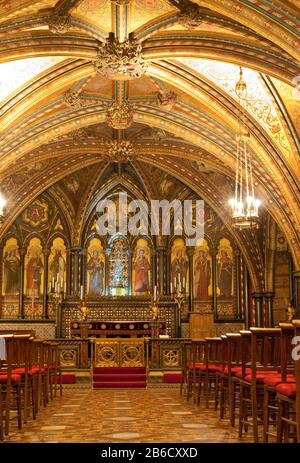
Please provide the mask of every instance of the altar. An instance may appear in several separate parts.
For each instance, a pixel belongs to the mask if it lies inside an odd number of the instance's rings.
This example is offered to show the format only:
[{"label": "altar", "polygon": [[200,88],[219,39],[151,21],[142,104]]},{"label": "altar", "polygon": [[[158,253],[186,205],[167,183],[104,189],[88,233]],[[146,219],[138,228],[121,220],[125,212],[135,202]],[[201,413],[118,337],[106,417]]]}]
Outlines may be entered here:
[{"label": "altar", "polygon": [[[152,333],[152,321],[103,321],[89,321],[85,322],[71,321],[71,338],[84,338],[88,337],[99,338],[109,338],[114,337],[133,338],[150,337]],[[160,321],[158,326],[159,334],[163,335],[166,334],[166,321]]]}]

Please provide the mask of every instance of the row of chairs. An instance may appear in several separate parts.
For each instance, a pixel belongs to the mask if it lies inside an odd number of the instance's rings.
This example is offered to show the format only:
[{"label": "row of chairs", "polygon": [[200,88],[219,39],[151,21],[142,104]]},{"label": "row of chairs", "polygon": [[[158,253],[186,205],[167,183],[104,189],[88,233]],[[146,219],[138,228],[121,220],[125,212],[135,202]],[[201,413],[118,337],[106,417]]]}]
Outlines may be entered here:
[{"label": "row of chairs", "polygon": [[186,342],[183,354],[183,367],[180,394],[186,396],[187,401],[193,400],[198,406],[203,399],[207,409],[213,401],[215,411],[219,410],[220,419],[229,419],[230,425],[234,427],[238,420],[238,431],[240,439],[252,428],[254,442],[259,442],[260,437],[259,430],[262,429],[262,440],[267,443],[271,435],[278,442],[300,441],[300,347],[298,348],[299,358],[297,356],[297,341],[300,341],[300,320],[296,320],[291,324],[283,323],[277,328],[252,328],[235,333],[229,333],[224,336]]},{"label": "row of chairs", "polygon": [[0,441],[4,440],[4,436],[9,435],[11,420],[16,416],[18,423],[18,429],[21,430],[28,420],[31,414],[34,421],[41,407],[45,407],[50,400],[57,396],[58,392],[62,395],[62,378],[59,358],[58,343],[36,339],[29,334],[5,334],[0,337],[2,345],[0,363]]}]

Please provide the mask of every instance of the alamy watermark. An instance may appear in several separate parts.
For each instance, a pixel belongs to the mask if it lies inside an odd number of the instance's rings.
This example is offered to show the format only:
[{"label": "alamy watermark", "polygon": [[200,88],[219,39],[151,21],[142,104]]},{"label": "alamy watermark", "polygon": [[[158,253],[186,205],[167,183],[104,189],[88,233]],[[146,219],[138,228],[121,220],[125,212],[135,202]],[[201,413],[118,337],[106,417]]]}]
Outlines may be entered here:
[{"label": "alamy watermark", "polygon": [[118,232],[124,235],[130,234],[134,236],[148,236],[149,232],[152,236],[170,236],[172,231],[174,235],[180,236],[186,234],[186,246],[196,246],[198,242],[204,239],[204,200],[187,200],[181,201],[177,199],[172,201],[164,200],[151,200],[149,212],[149,204],[143,200],[133,200],[128,203],[128,196],[126,192],[119,192],[118,207],[115,201],[108,199],[101,200],[97,205],[96,210],[98,214],[97,223],[97,231],[100,236],[113,235]]},{"label": "alamy watermark", "polygon": [[295,361],[299,361],[300,359],[300,336],[296,336],[292,339],[292,343],[295,347],[292,350],[292,359]]}]

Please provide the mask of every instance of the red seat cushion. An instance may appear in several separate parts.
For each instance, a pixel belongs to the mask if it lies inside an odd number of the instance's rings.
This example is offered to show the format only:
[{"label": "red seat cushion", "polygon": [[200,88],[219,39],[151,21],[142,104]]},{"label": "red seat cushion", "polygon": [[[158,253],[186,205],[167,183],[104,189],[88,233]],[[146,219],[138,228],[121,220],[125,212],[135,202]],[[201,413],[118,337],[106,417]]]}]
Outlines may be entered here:
[{"label": "red seat cushion", "polygon": [[200,369],[205,365],[202,363],[195,363],[195,366],[192,364],[187,365],[187,367],[185,368],[189,369],[193,369],[195,367],[195,369]]},{"label": "red seat cushion", "polygon": [[[14,372],[12,373],[17,374],[22,376],[25,375],[25,368],[17,368],[12,371]],[[34,376],[32,375],[36,374],[36,370],[32,369],[33,370],[28,370],[28,372],[27,372],[29,376]]]},{"label": "red seat cushion", "polygon": [[[239,372],[241,371],[241,367],[232,367],[231,370],[231,375],[234,376]],[[229,370],[228,367],[225,367],[223,372],[224,372],[225,375],[228,375],[229,374]]]},{"label": "red seat cushion", "polygon": [[[272,377],[275,375],[279,374],[278,373],[274,371],[258,371],[256,374],[256,383],[259,384],[264,384],[264,382],[265,378]],[[252,382],[252,373],[250,373],[246,375],[245,380],[246,381],[250,383]]]},{"label": "red seat cushion", "polygon": [[[13,384],[21,380],[21,376],[17,374],[12,374],[11,376],[11,380],[12,384]],[[4,373],[0,375],[0,384],[6,384],[8,380],[8,375]]]},{"label": "red seat cushion", "polygon": [[[240,368],[235,374],[236,377],[240,379],[242,378],[242,368]],[[246,372],[245,370],[246,375],[251,374],[251,370],[250,368],[246,368]]]},{"label": "red seat cushion", "polygon": [[296,396],[296,384],[294,383],[282,383],[278,385],[275,388],[278,393],[288,397],[289,398],[295,398]]},{"label": "red seat cushion", "polygon": [[[263,378],[263,383],[268,386],[276,388],[275,387],[278,385],[282,383],[281,376],[280,374],[275,375],[275,373],[273,377],[273,375],[266,375],[264,379]],[[292,375],[287,375],[287,382],[290,383],[295,383],[295,377]]]},{"label": "red seat cushion", "polygon": [[[213,372],[222,371],[222,367],[221,365],[209,364],[208,363],[207,368],[209,372]],[[199,369],[202,371],[206,371],[206,365],[204,364],[202,364]]]}]

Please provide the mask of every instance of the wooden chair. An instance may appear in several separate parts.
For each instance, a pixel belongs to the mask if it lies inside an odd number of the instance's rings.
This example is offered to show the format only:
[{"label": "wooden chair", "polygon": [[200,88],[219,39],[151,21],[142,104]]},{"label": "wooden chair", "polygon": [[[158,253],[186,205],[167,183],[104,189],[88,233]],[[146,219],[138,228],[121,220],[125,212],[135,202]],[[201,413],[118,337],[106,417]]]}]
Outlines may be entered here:
[{"label": "wooden chair", "polygon": [[182,361],[181,378],[180,391],[180,395],[187,395],[188,383],[189,366],[191,363],[191,340],[187,340],[183,342],[182,349]]},{"label": "wooden chair", "polygon": [[50,386],[51,394],[50,392],[51,397],[57,397],[57,390],[59,387],[60,396],[62,397],[63,390],[62,385],[62,374],[60,362],[59,344],[51,341],[49,345],[50,349],[49,369],[50,377]]},{"label": "wooden chair", "polygon": [[[276,386],[282,383],[295,383],[295,378],[293,374],[294,369],[294,365],[292,361],[292,339],[294,335],[294,328],[292,324],[286,323],[280,323],[279,326],[281,330],[280,349],[280,372],[276,373],[273,375],[268,375],[263,378],[264,388],[263,411],[264,415],[263,422],[264,420],[263,429],[263,442],[267,443],[270,436],[277,437],[277,432],[275,433],[277,427],[278,409],[278,403],[277,399]],[[274,432],[270,431],[270,427],[272,424],[275,428]]]},{"label": "wooden chair", "polygon": [[[300,444],[299,435],[299,409],[296,407],[299,407],[299,382],[297,385],[297,380],[299,381],[299,359],[294,361],[294,368],[295,382],[288,382],[286,381],[279,384],[275,387],[277,393],[276,398],[278,405],[277,430],[277,443],[288,442],[292,438],[294,442],[298,441]],[[293,323],[295,336],[300,336],[300,321],[296,319]]]},{"label": "wooden chair", "polygon": [[197,390],[201,389],[200,375],[201,369],[204,365],[204,348],[205,342],[202,340],[193,340],[191,343],[191,362],[188,366],[187,371],[188,378],[187,397],[187,402],[193,397],[196,403]]},{"label": "wooden chair", "polygon": [[8,435],[10,428],[11,412],[14,408],[14,403],[15,401],[18,421],[18,427],[21,431],[22,427],[21,386],[21,376],[17,374],[13,373],[14,359],[14,355],[17,350],[17,341],[15,340],[13,335],[3,335],[5,342],[6,358],[1,364],[0,376],[1,392],[2,423],[5,422],[4,431],[2,426],[2,439],[3,437],[3,430],[5,435]]},{"label": "wooden chair", "polygon": [[204,365],[199,365],[199,384],[197,402],[198,406],[200,404],[202,387],[202,384],[204,384],[204,396],[205,400],[206,408],[209,408],[209,402],[213,391],[214,395],[213,397],[215,402],[216,390],[216,382],[217,378],[216,373],[221,370],[222,366],[222,354],[221,347],[222,339],[219,337],[212,338],[205,338],[203,348],[204,346]]},{"label": "wooden chair", "polygon": [[240,381],[240,399],[239,422],[239,436],[242,437],[245,430],[252,426],[254,442],[259,442],[258,429],[258,425],[263,423],[263,399],[264,387],[263,378],[271,372],[273,374],[279,371],[280,367],[280,329],[274,328],[251,328],[251,359],[250,364],[251,372],[247,375],[246,368],[244,361],[242,365],[243,371]]},{"label": "wooden chair", "polygon": [[229,354],[228,347],[228,339],[227,335],[222,335],[221,338],[222,342],[221,347],[221,355],[222,359],[220,371],[216,371],[216,379],[215,410],[217,410],[220,403],[220,419],[224,418],[228,402],[228,372],[226,368],[227,367]]}]

